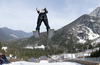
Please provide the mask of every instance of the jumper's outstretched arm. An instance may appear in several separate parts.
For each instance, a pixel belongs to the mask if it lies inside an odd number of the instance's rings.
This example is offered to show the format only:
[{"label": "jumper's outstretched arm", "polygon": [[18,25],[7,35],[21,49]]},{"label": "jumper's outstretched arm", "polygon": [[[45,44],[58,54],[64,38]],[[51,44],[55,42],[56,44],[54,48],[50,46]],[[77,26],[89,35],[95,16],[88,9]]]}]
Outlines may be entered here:
[{"label": "jumper's outstretched arm", "polygon": [[36,9],[36,10],[39,15],[40,11],[37,7]]}]

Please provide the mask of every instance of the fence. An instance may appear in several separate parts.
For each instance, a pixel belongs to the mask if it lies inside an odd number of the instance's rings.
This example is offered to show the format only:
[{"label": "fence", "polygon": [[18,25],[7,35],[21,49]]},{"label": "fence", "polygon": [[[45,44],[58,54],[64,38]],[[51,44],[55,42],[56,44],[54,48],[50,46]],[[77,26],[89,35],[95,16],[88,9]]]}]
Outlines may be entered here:
[{"label": "fence", "polygon": [[100,62],[100,57],[95,57],[93,58],[77,58],[77,60],[82,60],[95,62]]}]

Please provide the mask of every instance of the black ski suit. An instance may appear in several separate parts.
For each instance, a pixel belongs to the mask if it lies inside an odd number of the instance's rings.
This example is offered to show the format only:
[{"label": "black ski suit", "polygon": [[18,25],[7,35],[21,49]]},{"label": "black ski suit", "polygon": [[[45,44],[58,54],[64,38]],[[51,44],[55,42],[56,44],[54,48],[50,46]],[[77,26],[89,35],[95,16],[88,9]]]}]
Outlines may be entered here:
[{"label": "black ski suit", "polygon": [[47,15],[46,15],[48,12],[45,7],[44,11],[46,12],[40,13],[40,11],[37,11],[39,15],[38,17],[36,30],[40,31],[40,27],[42,22],[43,21],[46,27],[47,31],[47,33],[50,28],[48,22]]}]

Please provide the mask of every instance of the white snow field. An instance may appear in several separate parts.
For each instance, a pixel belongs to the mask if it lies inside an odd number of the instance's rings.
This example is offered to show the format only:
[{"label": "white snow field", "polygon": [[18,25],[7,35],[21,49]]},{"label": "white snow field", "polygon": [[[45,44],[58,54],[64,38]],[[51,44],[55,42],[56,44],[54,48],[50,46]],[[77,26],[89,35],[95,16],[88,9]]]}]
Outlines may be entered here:
[{"label": "white snow field", "polygon": [[42,63],[38,63],[30,62],[22,61],[18,61],[20,62],[13,62],[9,64],[2,64],[5,65],[81,65],[81,64],[73,62],[63,62],[51,63],[44,63],[46,62]]}]

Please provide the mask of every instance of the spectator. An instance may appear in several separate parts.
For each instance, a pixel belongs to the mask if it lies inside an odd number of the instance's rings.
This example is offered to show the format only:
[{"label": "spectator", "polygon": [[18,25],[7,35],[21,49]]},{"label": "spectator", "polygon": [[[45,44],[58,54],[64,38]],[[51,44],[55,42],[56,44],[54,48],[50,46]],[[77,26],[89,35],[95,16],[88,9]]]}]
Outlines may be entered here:
[{"label": "spectator", "polygon": [[5,61],[5,60],[0,57],[0,65],[1,65],[6,62]]}]

